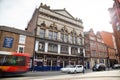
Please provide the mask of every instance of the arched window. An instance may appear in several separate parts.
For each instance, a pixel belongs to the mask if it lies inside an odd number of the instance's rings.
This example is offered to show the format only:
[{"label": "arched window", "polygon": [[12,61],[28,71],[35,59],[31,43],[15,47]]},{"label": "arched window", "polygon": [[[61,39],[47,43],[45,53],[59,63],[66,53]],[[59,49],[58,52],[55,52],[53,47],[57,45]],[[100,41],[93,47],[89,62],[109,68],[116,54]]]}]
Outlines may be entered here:
[{"label": "arched window", "polygon": [[77,44],[78,43],[76,31],[73,29],[70,34],[70,42],[74,43],[72,44]]},{"label": "arched window", "polygon": [[50,39],[57,40],[58,32],[57,27],[55,23],[53,23],[52,25],[51,23],[49,30],[49,34],[48,38]]}]

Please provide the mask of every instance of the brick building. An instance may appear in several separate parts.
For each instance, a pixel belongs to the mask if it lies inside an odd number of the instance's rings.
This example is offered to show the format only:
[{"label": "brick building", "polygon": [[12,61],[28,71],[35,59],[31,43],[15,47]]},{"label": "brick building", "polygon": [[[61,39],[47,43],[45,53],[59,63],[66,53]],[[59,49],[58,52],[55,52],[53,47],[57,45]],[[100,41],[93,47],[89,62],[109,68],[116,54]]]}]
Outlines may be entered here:
[{"label": "brick building", "polygon": [[71,14],[68,13],[66,9],[62,9],[54,10],[50,9],[50,7],[45,4],[44,6],[41,2],[41,4],[40,7],[35,10],[33,14],[32,18],[29,23],[26,29],[28,31],[35,33],[35,39],[36,43],[35,52],[35,59],[34,59],[37,63],[37,70],[57,70],[61,68],[59,67],[63,67],[70,64],[74,65],[77,64],[84,64],[82,63],[83,58],[84,46],[83,48],[84,43],[83,28],[82,21],[79,19],[74,18]]},{"label": "brick building", "polygon": [[113,33],[108,32],[104,31],[101,31],[100,33],[104,42],[107,46],[108,53],[109,63],[110,61],[110,66],[112,66],[117,63],[118,63],[117,49],[116,47],[115,38],[113,34]]},{"label": "brick building", "polygon": [[29,53],[31,56],[32,57],[33,53],[34,49],[33,51],[34,47],[34,37],[32,33],[24,31],[25,30],[20,30],[18,29],[5,26],[0,26],[0,51],[16,52],[25,53]]},{"label": "brick building", "polygon": [[93,30],[93,29],[88,30],[90,31],[84,32],[85,42],[85,56],[89,58],[88,59],[86,62],[86,65],[91,68],[94,66],[92,65],[95,65],[97,63],[103,63],[107,65],[108,63],[108,57],[107,59],[108,56],[107,51],[107,47],[105,43],[104,43],[101,34],[100,36],[100,32],[98,32],[95,34]]},{"label": "brick building", "polygon": [[119,58],[119,64],[120,62],[120,1],[118,0],[114,0],[113,7],[108,9],[110,14],[111,22],[113,30],[113,33],[115,37],[115,40],[117,48],[117,55]]}]

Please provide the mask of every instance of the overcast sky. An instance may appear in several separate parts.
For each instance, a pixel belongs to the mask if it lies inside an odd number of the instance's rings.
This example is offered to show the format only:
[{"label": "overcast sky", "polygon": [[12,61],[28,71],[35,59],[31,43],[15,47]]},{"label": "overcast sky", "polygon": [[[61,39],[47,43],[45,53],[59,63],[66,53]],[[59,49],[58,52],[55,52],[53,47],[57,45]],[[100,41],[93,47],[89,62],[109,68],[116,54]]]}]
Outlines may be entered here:
[{"label": "overcast sky", "polygon": [[62,9],[66,8],[67,11],[73,16],[79,18],[83,20],[84,31],[88,31],[92,27],[95,32],[98,31],[107,31],[112,32],[112,27],[110,23],[110,18],[108,10],[109,7],[110,9],[113,5],[113,0],[0,0],[0,25],[4,25],[6,26],[13,27],[24,30],[27,26],[27,25],[30,20],[35,9],[36,8],[40,6],[40,3],[47,4],[52,9]]}]

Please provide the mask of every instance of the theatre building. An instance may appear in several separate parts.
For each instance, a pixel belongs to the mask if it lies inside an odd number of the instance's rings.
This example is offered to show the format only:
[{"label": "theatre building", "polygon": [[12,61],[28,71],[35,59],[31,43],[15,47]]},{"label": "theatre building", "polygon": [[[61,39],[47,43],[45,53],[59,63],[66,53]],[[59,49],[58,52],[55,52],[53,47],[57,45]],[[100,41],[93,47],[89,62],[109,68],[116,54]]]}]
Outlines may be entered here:
[{"label": "theatre building", "polygon": [[35,37],[35,45],[33,59],[35,64],[33,65],[37,66],[36,70],[59,70],[60,68],[70,64],[74,65],[79,64],[83,64],[84,48],[84,43],[83,28],[83,24],[81,20],[82,19],[77,19],[72,16],[66,9],[54,10],[50,9],[50,7],[41,3],[40,7],[35,10],[31,19],[26,29],[29,33],[30,32],[34,33]]}]

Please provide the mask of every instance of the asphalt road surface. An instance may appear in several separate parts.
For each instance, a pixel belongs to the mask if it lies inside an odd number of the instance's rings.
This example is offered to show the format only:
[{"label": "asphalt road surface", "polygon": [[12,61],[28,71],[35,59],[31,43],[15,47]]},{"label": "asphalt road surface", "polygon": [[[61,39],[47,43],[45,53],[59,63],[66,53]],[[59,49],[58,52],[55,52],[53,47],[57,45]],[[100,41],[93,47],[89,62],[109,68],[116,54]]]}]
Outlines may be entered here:
[{"label": "asphalt road surface", "polygon": [[28,72],[28,73],[23,75],[23,76],[5,77],[1,78],[0,80],[120,80],[120,70],[115,70],[105,71],[93,72],[90,70],[91,71],[87,71],[83,74],[84,73],[70,74],[62,73],[59,71],[54,71],[50,72],[52,71],[44,72]]}]

